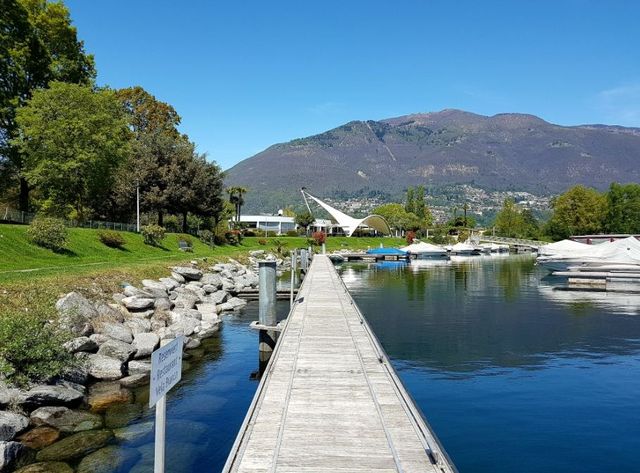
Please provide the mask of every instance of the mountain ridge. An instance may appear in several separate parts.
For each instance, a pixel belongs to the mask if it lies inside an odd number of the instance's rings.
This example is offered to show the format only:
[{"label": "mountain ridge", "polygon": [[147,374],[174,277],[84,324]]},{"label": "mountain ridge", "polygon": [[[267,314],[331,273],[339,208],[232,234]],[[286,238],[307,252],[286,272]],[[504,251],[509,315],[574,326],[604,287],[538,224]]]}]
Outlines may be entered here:
[{"label": "mountain ridge", "polygon": [[446,109],[441,111],[411,114],[379,120],[354,120],[322,133],[273,145],[228,169],[226,181],[228,185],[242,185],[252,190],[247,195],[247,209],[254,211],[272,211],[290,203],[299,187],[306,186],[322,197],[330,197],[334,194],[380,192],[392,197],[400,195],[407,186],[422,184],[435,189],[445,185],[468,184],[489,190],[520,190],[539,195],[552,195],[578,183],[604,189],[613,181],[624,182],[640,180],[640,129],[615,125],[592,124],[569,126],[556,125],[534,115],[519,113],[503,113],[487,116],[455,109]]}]

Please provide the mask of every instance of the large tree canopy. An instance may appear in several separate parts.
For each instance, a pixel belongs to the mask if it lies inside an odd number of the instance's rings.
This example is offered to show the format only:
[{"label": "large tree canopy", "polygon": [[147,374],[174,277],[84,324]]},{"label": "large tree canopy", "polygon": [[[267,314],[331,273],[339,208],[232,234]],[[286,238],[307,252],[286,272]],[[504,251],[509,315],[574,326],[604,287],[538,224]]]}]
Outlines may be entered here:
[{"label": "large tree canopy", "polygon": [[613,233],[640,234],[640,184],[628,184],[624,185],[612,183],[607,194],[607,203],[606,230]]},{"label": "large tree canopy", "polygon": [[34,90],[47,86],[49,82],[57,80],[74,83],[91,83],[95,76],[93,56],[85,54],[83,43],[77,39],[76,29],[72,26],[68,10],[61,2],[51,3],[44,0],[0,0],[0,74],[0,184],[7,186],[19,186],[19,205],[22,210],[27,210],[29,188],[23,174],[23,156],[11,142],[17,135],[16,110],[30,98]]},{"label": "large tree canopy", "polygon": [[26,105],[18,110],[16,119],[20,127],[20,135],[14,142],[25,158],[24,173],[30,185],[37,187],[42,209],[49,213],[64,216],[74,215],[78,218],[87,217],[105,198],[110,189],[114,172],[126,157],[128,152],[129,131],[125,115],[113,92],[108,90],[94,92],[90,87],[53,81],[49,88],[36,91]]},{"label": "large tree canopy", "polygon": [[554,199],[552,203],[553,213],[551,218],[547,224],[547,233],[555,239],[563,239],[575,234],[590,234],[602,231],[606,210],[606,199],[604,195],[593,189],[580,185],[573,187],[566,192]]}]

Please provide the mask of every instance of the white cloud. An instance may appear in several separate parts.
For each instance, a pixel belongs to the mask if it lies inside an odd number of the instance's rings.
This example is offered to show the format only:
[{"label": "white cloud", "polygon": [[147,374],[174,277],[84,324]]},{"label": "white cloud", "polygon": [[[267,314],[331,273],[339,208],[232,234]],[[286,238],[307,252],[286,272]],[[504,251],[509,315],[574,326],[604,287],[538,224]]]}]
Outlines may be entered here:
[{"label": "white cloud", "polygon": [[630,84],[612,88],[599,92],[596,97],[596,106],[605,116],[607,122],[627,126],[640,126],[640,84]]},{"label": "white cloud", "polygon": [[343,103],[337,102],[330,101],[318,104],[317,104],[310,107],[306,110],[316,115],[329,115],[341,113],[345,112],[345,107]]}]

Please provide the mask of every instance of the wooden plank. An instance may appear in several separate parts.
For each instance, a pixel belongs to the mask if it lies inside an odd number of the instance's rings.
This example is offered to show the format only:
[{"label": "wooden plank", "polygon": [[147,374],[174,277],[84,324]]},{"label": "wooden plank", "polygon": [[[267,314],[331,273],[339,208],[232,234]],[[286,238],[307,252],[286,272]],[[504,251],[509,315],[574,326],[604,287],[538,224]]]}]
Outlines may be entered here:
[{"label": "wooden plank", "polygon": [[370,472],[379,473],[402,472],[431,472],[452,473],[456,470],[399,380],[386,355],[343,284],[329,259],[322,255],[316,255],[299,292],[297,301],[288,319],[223,471],[228,472]]}]

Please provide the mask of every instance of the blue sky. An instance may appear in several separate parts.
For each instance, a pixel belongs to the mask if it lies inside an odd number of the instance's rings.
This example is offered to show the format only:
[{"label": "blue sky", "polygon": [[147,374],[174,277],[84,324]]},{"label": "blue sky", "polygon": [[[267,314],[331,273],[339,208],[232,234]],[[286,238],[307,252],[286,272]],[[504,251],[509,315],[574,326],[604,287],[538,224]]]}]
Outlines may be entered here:
[{"label": "blue sky", "polygon": [[355,119],[376,119],[453,107],[488,115],[503,112],[531,113],[558,124],[607,123],[640,127],[640,2],[629,0],[505,0],[311,1],[99,0],[65,0],[88,51],[96,55],[99,84],[117,88],[140,85],[160,99],[172,104],[183,118],[182,128],[198,146],[225,169],[277,142],[315,134]]}]

